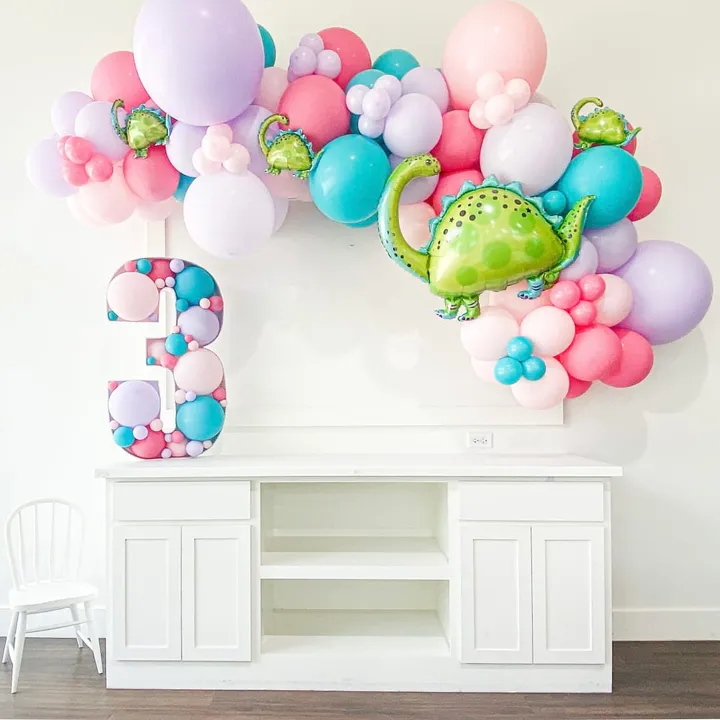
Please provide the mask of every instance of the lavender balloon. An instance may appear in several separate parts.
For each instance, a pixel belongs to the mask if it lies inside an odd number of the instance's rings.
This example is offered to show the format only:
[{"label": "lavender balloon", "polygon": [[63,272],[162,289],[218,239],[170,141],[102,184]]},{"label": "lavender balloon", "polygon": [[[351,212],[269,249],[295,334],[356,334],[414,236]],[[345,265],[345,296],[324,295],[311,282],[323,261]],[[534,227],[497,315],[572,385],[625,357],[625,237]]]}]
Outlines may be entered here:
[{"label": "lavender balloon", "polygon": [[342,69],[342,62],[340,57],[335,51],[329,50],[322,50],[317,57],[317,74],[322,75],[331,79],[335,79],[340,73]]},{"label": "lavender balloon", "polygon": [[[434,192],[439,182],[439,176],[424,178],[420,177],[412,180],[405,188],[402,193],[400,201],[402,205],[406,205],[415,204],[426,201]],[[394,155],[390,155],[389,160],[393,169],[402,162],[405,158]]]},{"label": "lavender balloon", "polygon": [[135,23],[133,47],[136,66],[142,83],[153,100],[174,119],[193,125],[204,126],[226,122],[238,116],[247,109],[258,93],[264,69],[264,50],[258,26],[246,6],[239,0],[146,0]]},{"label": "lavender balloon", "polygon": [[402,97],[393,105],[386,119],[385,131],[383,137],[385,144],[391,153],[405,158],[429,152],[438,142],[442,133],[443,126],[441,113],[434,101],[424,95],[413,93]]},{"label": "lavender balloon", "polygon": [[159,416],[161,406],[159,393],[156,384],[138,380],[131,380],[120,384],[110,395],[108,405],[110,416],[121,425],[132,428],[146,425]]},{"label": "lavender balloon", "polygon": [[26,162],[26,172],[32,184],[41,191],[55,197],[68,197],[78,192],[78,188],[69,185],[64,179],[62,173],[62,161],[57,148],[59,137],[51,137],[40,142],[29,152]]},{"label": "lavender balloon", "polygon": [[[95,151],[105,156],[113,162],[117,162],[127,154],[129,150],[128,146],[119,138],[114,129],[111,116],[111,102],[96,101],[87,105],[80,110],[75,121],[75,135],[85,138],[93,144]],[[118,113],[118,119],[121,125],[125,123],[127,114],[121,109]]]},{"label": "lavender balloon", "polygon": [[312,33],[310,34],[306,34],[301,40],[299,44],[300,47],[305,47],[311,49],[316,56],[325,49],[324,42],[319,34]]},{"label": "lavender balloon", "polygon": [[434,68],[424,67],[418,67],[409,71],[402,79],[402,88],[403,94],[407,94],[416,93],[424,95],[430,98],[436,103],[442,114],[448,111],[449,103],[449,91],[445,79],[440,71]]},{"label": "lavender balloon", "polygon": [[713,281],[710,271],[701,258],[687,247],[671,241],[647,241],[639,244],[633,258],[615,273],[629,284],[633,293],[633,306],[629,315],[619,326],[641,333],[652,345],[660,345],[676,341],[690,333],[705,317],[713,298]]},{"label": "lavender balloon", "polygon": [[291,53],[289,61],[289,69],[296,77],[300,77],[312,74],[315,70],[317,66],[317,55],[311,48],[304,46],[300,46]]},{"label": "lavender balloon", "polygon": [[609,273],[619,268],[631,259],[636,250],[638,242],[638,236],[636,226],[629,220],[625,218],[614,224],[601,228],[587,228],[584,235],[596,248],[598,255],[597,273]]},{"label": "lavender balloon", "polygon": [[193,154],[201,147],[202,141],[206,133],[207,128],[190,125],[178,121],[172,127],[166,150],[168,158],[174,167],[181,173],[189,177],[195,177],[199,175],[193,164]]},{"label": "lavender balloon", "polygon": [[53,105],[51,111],[51,122],[56,133],[61,137],[75,134],[75,122],[78,114],[81,109],[93,101],[94,99],[82,92],[74,91],[66,93],[59,97]]},{"label": "lavender balloon", "polygon": [[[260,149],[258,135],[260,126],[272,113],[267,109],[257,105],[251,105],[244,113],[229,124],[233,131],[233,142],[241,144],[247,148],[250,153],[251,158],[250,171],[257,175],[263,175],[267,167],[267,162]],[[271,141],[280,129],[275,122],[268,130],[266,134],[266,140]]]},{"label": "lavender balloon", "polygon": [[208,309],[204,309],[198,306],[194,306],[179,315],[177,323],[184,335],[191,335],[196,342],[202,347],[210,344],[217,338],[220,328],[220,322],[218,317],[215,313]]},{"label": "lavender balloon", "polygon": [[598,268],[598,253],[594,245],[583,236],[580,251],[578,256],[574,263],[560,273],[560,280],[578,281],[587,275],[596,273]]}]

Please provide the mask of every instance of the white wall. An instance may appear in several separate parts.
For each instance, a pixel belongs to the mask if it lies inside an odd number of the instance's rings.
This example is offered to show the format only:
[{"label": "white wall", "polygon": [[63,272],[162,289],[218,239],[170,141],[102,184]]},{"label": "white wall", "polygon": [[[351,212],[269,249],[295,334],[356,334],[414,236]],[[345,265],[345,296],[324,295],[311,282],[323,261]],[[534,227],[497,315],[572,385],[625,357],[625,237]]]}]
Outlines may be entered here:
[{"label": "white wall", "polygon": [[[5,347],[0,398],[0,434],[5,449],[0,477],[0,516],[4,518],[17,503],[41,495],[61,495],[84,505],[91,520],[90,578],[103,586],[103,485],[92,477],[94,466],[122,458],[111,444],[105,424],[105,390],[112,344],[104,312],[103,294],[111,273],[126,259],[145,254],[144,227],[137,222],[102,231],[79,226],[62,203],[42,196],[24,178],[24,158],[30,145],[50,132],[49,107],[56,96],[69,89],[86,89],[94,63],[107,52],[131,47],[132,25],[142,0],[115,3],[34,1],[5,7],[0,55],[3,92],[0,258],[3,294],[0,325]],[[698,331],[676,345],[657,349],[657,370],[643,386],[625,391],[598,389],[567,406],[566,428],[495,429],[496,451],[573,450],[625,465],[627,476],[614,485],[614,597],[617,638],[720,637],[719,485],[713,463],[720,360],[720,328],[716,306]],[[583,95],[598,94],[643,127],[637,158],[662,176],[666,197],[654,215],[641,223],[641,237],[678,240],[700,252],[713,271],[720,268],[720,257],[709,195],[716,184],[712,137],[702,131],[702,119],[720,112],[718,95],[706,89],[714,86],[714,28],[720,20],[720,5],[688,0],[682,14],[655,0],[606,0],[600,13],[592,3],[568,3],[564,0],[525,0],[544,24],[550,45],[549,67],[541,90],[566,109]],[[257,20],[273,32],[284,60],[301,35],[331,25],[347,25],[366,38],[374,55],[390,47],[407,47],[425,64],[439,65],[444,37],[473,2],[430,5],[420,13],[415,0],[367,0],[362,5],[316,0],[290,4],[248,0]],[[464,434],[461,428],[379,429],[368,427],[356,431],[270,428],[225,434],[223,450],[288,451],[331,444],[334,449],[462,451]],[[281,338],[282,324],[265,322],[261,314],[224,330],[237,351],[237,387],[258,387],[260,363],[242,351]],[[332,232],[324,219],[305,219],[305,207],[291,218],[281,243],[307,242],[308,273],[321,246],[332,254]],[[417,405],[417,395],[398,393],[394,384],[367,365],[343,361],[361,375],[344,380],[370,389],[398,416]],[[425,288],[395,269],[381,253],[362,247],[363,265],[392,286],[384,289],[430,307]],[[454,370],[466,371],[455,329],[414,312],[413,323],[421,338],[446,339],[446,345],[431,354]],[[290,315],[293,333],[304,327],[305,358],[323,358],[329,368],[333,352],[307,304]],[[378,323],[371,345],[359,338],[360,352],[399,335],[397,315],[370,296],[367,316],[354,309],[355,317]],[[170,247],[228,277],[232,273],[189,246],[175,223]],[[260,408],[262,394],[250,402],[244,394],[233,424]],[[410,335],[389,353],[396,357],[415,352],[418,335]],[[4,557],[0,564],[0,622],[9,579]],[[379,246],[372,230],[355,232],[353,242]],[[356,342],[346,325],[340,338]],[[350,246],[346,235],[338,234],[342,249]],[[332,382],[344,382],[339,371]]]}]

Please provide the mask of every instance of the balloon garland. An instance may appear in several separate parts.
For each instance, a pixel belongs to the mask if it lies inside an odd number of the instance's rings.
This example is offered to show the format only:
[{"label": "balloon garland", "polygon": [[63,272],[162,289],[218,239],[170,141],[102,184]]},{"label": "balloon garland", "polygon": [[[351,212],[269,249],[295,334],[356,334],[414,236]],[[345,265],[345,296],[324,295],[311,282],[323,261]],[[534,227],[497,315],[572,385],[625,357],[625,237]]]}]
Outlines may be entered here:
[{"label": "balloon garland", "polygon": [[[110,53],[93,69],[89,94],[73,91],[61,96],[50,109],[54,135],[31,149],[26,168],[32,183],[49,195],[64,198],[76,219],[94,226],[122,223],[135,214],[145,220],[163,220],[181,207],[188,231],[195,243],[217,257],[234,259],[259,250],[282,225],[290,202],[311,202],[329,219],[352,229],[377,225],[389,257],[442,299],[439,317],[461,320],[460,337],[479,379],[508,386],[520,405],[541,410],[586,393],[594,382],[627,388],[644,380],[653,368],[653,347],[683,338],[701,322],[713,299],[713,280],[705,263],[686,246],[665,240],[638,241],[637,222],[654,212],[663,195],[660,177],[635,159],[641,130],[598,97],[584,97],[564,113],[537,91],[547,64],[547,40],[538,19],[518,1],[492,0],[480,3],[462,18],[448,38],[440,68],[423,66],[409,51],[394,47],[373,58],[363,39],[347,28],[332,27],[303,35],[289,56],[287,69],[276,66],[278,52],[269,30],[257,24],[241,0],[146,0],[136,21],[132,50]],[[126,444],[139,426],[115,420],[117,438]]]}]

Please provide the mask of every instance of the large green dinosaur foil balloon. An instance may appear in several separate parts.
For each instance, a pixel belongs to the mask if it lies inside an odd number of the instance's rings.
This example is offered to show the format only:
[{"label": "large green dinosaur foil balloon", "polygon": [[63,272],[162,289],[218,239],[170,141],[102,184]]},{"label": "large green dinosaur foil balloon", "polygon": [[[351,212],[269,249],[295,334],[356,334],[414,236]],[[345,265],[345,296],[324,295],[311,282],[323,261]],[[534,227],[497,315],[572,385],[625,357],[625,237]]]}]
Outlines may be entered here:
[{"label": "large green dinosaur foil balloon", "polygon": [[[596,97],[587,97],[579,101],[574,107],[571,114],[571,119],[579,138],[579,142],[575,144],[575,148],[584,150],[596,145],[610,145],[623,147],[629,144],[642,128],[630,129],[624,115],[604,106],[603,101]],[[596,105],[596,109],[589,115],[585,116],[580,115],[581,110],[588,104]]]},{"label": "large green dinosaur foil balloon", "polygon": [[456,197],[444,196],[441,216],[430,221],[431,239],[422,250],[413,249],[402,236],[399,220],[400,198],[404,188],[415,178],[435,176],[441,171],[438,161],[429,154],[405,159],[391,174],[380,203],[378,221],[381,240],[389,256],[413,275],[429,284],[432,293],[444,299],[444,308],[435,312],[444,319],[472,320],[480,315],[479,295],[485,291],[500,291],[526,278],[529,288],[520,292],[519,297],[532,300],[556,283],[562,270],[572,264],[578,256],[586,217],[594,197],[589,195],[578,201],[564,219],[546,214],[539,199],[525,197],[519,184],[500,185],[494,177],[489,177],[479,186],[466,181]]}]

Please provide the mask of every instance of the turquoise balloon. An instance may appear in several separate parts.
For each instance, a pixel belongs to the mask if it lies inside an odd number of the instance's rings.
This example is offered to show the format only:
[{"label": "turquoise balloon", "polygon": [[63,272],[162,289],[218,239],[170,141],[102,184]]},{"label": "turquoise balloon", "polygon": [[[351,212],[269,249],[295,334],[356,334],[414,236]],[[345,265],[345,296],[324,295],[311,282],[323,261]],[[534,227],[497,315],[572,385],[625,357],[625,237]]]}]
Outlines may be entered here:
[{"label": "turquoise balloon", "polygon": [[385,74],[382,71],[373,69],[366,69],[357,74],[350,80],[345,89],[346,93],[353,87],[357,85],[364,85],[370,88],[373,88],[376,81]]},{"label": "turquoise balloon", "polygon": [[149,274],[152,270],[152,263],[147,259],[141,259],[137,261],[136,266],[137,272],[144,274]]},{"label": "turquoise balloon", "polygon": [[196,266],[186,267],[176,275],[174,290],[177,298],[183,300],[192,305],[198,304],[201,299],[213,297],[215,290],[215,283],[213,278],[207,271],[200,267]]},{"label": "turquoise balloon", "polygon": [[194,401],[181,404],[177,409],[176,422],[177,428],[190,440],[201,441],[212,440],[219,434],[223,426],[225,416],[224,409],[217,400],[210,396],[199,396]]},{"label": "turquoise balloon", "polygon": [[392,49],[379,56],[373,65],[373,69],[379,70],[384,74],[392,75],[401,80],[411,70],[420,66],[419,62],[412,54],[405,50],[399,49]]},{"label": "turquoise balloon", "polygon": [[377,223],[378,219],[378,213],[376,212],[365,220],[355,223],[347,223],[346,226],[353,228],[364,228],[369,227]]},{"label": "turquoise balloon", "polygon": [[536,357],[531,357],[522,363],[522,373],[525,378],[530,381],[537,381],[543,378],[546,373],[546,363],[542,358]]},{"label": "turquoise balloon", "polygon": [[184,354],[188,351],[188,344],[184,336],[180,333],[173,333],[166,338],[165,347],[168,353],[175,356],[180,356]]},{"label": "turquoise balloon", "polygon": [[267,29],[261,25],[258,25],[262,41],[265,58],[265,62],[264,64],[266,68],[274,66],[277,58],[275,42]]},{"label": "turquoise balloon", "polygon": [[533,348],[532,342],[527,337],[519,336],[509,340],[507,347],[507,356],[521,363],[525,362],[532,356]]},{"label": "turquoise balloon", "polygon": [[544,211],[551,215],[562,215],[565,211],[567,207],[567,200],[565,196],[562,192],[555,190],[548,192],[542,196],[542,202]]},{"label": "turquoise balloon", "polygon": [[378,143],[361,135],[350,134],[340,137],[330,142],[325,148],[309,180],[309,187],[311,196],[318,209],[327,217],[336,222],[347,224],[362,223],[375,214],[386,183],[391,171],[389,159]]},{"label": "turquoise balloon", "polygon": [[114,441],[119,447],[124,448],[130,447],[135,440],[132,428],[126,427],[119,427],[114,431],[113,436]]},{"label": "turquoise balloon", "polygon": [[641,195],[643,184],[642,168],[632,155],[621,148],[610,146],[597,146],[580,153],[574,158],[557,185],[557,189],[565,195],[569,208],[584,196],[592,195],[597,196],[590,208],[586,222],[586,228],[598,228],[610,226],[623,219],[634,209]]},{"label": "turquoise balloon", "polygon": [[183,202],[186,194],[189,188],[192,183],[196,178],[180,174],[179,184],[174,194],[175,199],[179,201],[179,202]]},{"label": "turquoise balloon", "polygon": [[494,370],[494,375],[497,381],[504,385],[514,385],[523,377],[523,368],[521,363],[514,359],[509,357],[504,357],[497,361]]}]

